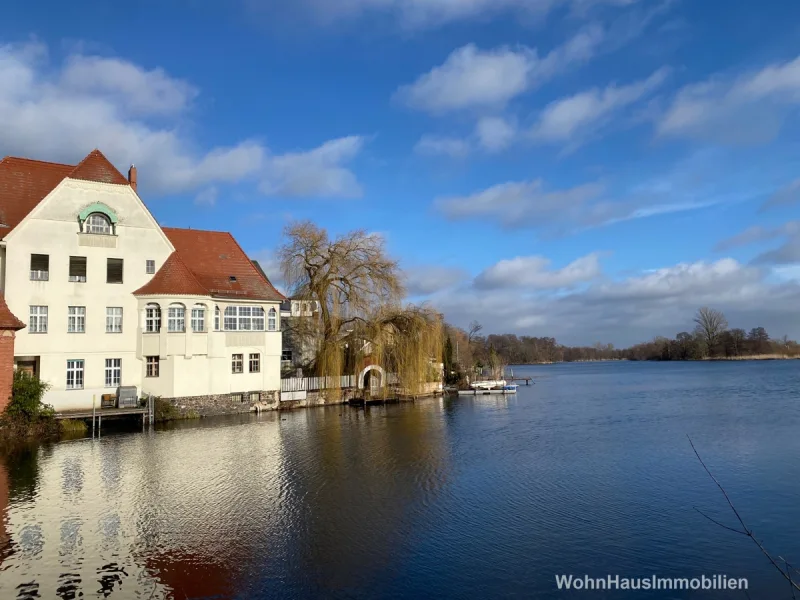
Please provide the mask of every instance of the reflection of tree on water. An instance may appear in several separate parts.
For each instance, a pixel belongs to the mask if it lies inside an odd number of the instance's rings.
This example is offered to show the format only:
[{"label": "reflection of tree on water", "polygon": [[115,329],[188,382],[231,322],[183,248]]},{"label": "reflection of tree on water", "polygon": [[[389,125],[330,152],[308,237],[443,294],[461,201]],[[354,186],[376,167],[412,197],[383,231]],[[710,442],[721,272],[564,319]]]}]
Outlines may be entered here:
[{"label": "reflection of tree on water", "polygon": [[294,499],[293,527],[287,532],[290,537],[290,568],[300,572],[288,574],[293,580],[304,581],[309,593],[330,595],[385,576],[404,553],[413,551],[414,537],[422,532],[431,516],[428,509],[446,484],[447,440],[438,406],[431,402],[414,405],[393,405],[368,408],[364,410],[332,408],[308,411],[280,425],[284,467],[290,474],[284,494]]}]

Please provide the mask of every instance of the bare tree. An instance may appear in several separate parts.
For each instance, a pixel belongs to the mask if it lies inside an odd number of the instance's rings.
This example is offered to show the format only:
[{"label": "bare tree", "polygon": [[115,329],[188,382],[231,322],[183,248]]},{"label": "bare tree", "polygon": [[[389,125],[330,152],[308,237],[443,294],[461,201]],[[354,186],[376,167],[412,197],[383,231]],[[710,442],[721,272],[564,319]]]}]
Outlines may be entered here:
[{"label": "bare tree", "polygon": [[404,292],[398,263],[387,256],[383,238],[362,230],[353,231],[334,239],[329,238],[327,231],[310,222],[306,221],[288,225],[284,231],[286,242],[278,251],[284,278],[288,289],[294,296],[319,301],[322,334],[325,339],[335,339],[358,321],[364,321],[378,307],[397,305]]},{"label": "bare tree", "polygon": [[713,354],[714,350],[718,343],[723,332],[727,329],[728,323],[723,313],[717,310],[706,307],[702,307],[698,311],[693,321],[697,324],[696,330],[706,345],[708,350],[709,354]]},{"label": "bare tree", "polygon": [[483,328],[483,326],[477,321],[472,321],[469,326],[468,335],[468,343],[472,343]]}]

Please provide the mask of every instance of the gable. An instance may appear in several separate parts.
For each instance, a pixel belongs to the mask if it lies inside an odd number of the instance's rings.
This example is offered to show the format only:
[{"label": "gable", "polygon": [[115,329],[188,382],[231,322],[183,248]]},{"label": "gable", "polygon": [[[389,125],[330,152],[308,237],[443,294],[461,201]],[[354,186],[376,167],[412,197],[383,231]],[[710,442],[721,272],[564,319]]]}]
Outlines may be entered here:
[{"label": "gable", "polygon": [[55,189],[74,168],[74,166],[12,157],[6,157],[0,161],[0,237],[4,238],[49,194]]}]

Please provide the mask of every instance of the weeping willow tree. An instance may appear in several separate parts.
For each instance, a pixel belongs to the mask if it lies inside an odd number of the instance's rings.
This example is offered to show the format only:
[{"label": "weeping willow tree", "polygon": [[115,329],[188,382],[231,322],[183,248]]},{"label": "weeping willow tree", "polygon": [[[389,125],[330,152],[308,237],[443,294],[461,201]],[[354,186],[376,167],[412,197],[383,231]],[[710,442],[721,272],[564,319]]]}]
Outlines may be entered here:
[{"label": "weeping willow tree", "polygon": [[[379,365],[397,377],[397,386],[416,395],[430,376],[431,364],[440,364],[442,353],[442,321],[440,316],[427,308],[403,307],[401,301],[405,293],[401,271],[397,262],[387,256],[383,237],[359,229],[333,239],[322,229],[307,221],[288,225],[284,232],[285,242],[278,252],[284,279],[293,298],[315,303],[318,309],[316,318],[294,319],[292,335],[307,346],[313,346],[315,358],[313,368],[316,375],[328,378],[329,394],[334,397],[341,395],[341,375],[357,374],[367,363]],[[385,394],[387,381],[382,381]]]}]

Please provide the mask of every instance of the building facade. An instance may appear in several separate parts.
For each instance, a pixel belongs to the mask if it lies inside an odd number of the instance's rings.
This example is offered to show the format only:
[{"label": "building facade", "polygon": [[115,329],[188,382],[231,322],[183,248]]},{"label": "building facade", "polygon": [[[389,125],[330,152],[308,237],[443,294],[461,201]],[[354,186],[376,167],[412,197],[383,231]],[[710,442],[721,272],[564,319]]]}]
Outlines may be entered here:
[{"label": "building facade", "polygon": [[58,411],[89,408],[104,394],[115,393],[119,386],[136,386],[138,392],[169,398],[228,397],[246,408],[280,389],[281,330],[280,303],[285,299],[251,261],[229,233],[160,227],[137,194],[135,167],[126,178],[97,150],[74,166],[7,157],[0,164],[0,285],[10,311],[28,325],[15,335],[15,367],[29,370],[51,385],[44,399]]}]

